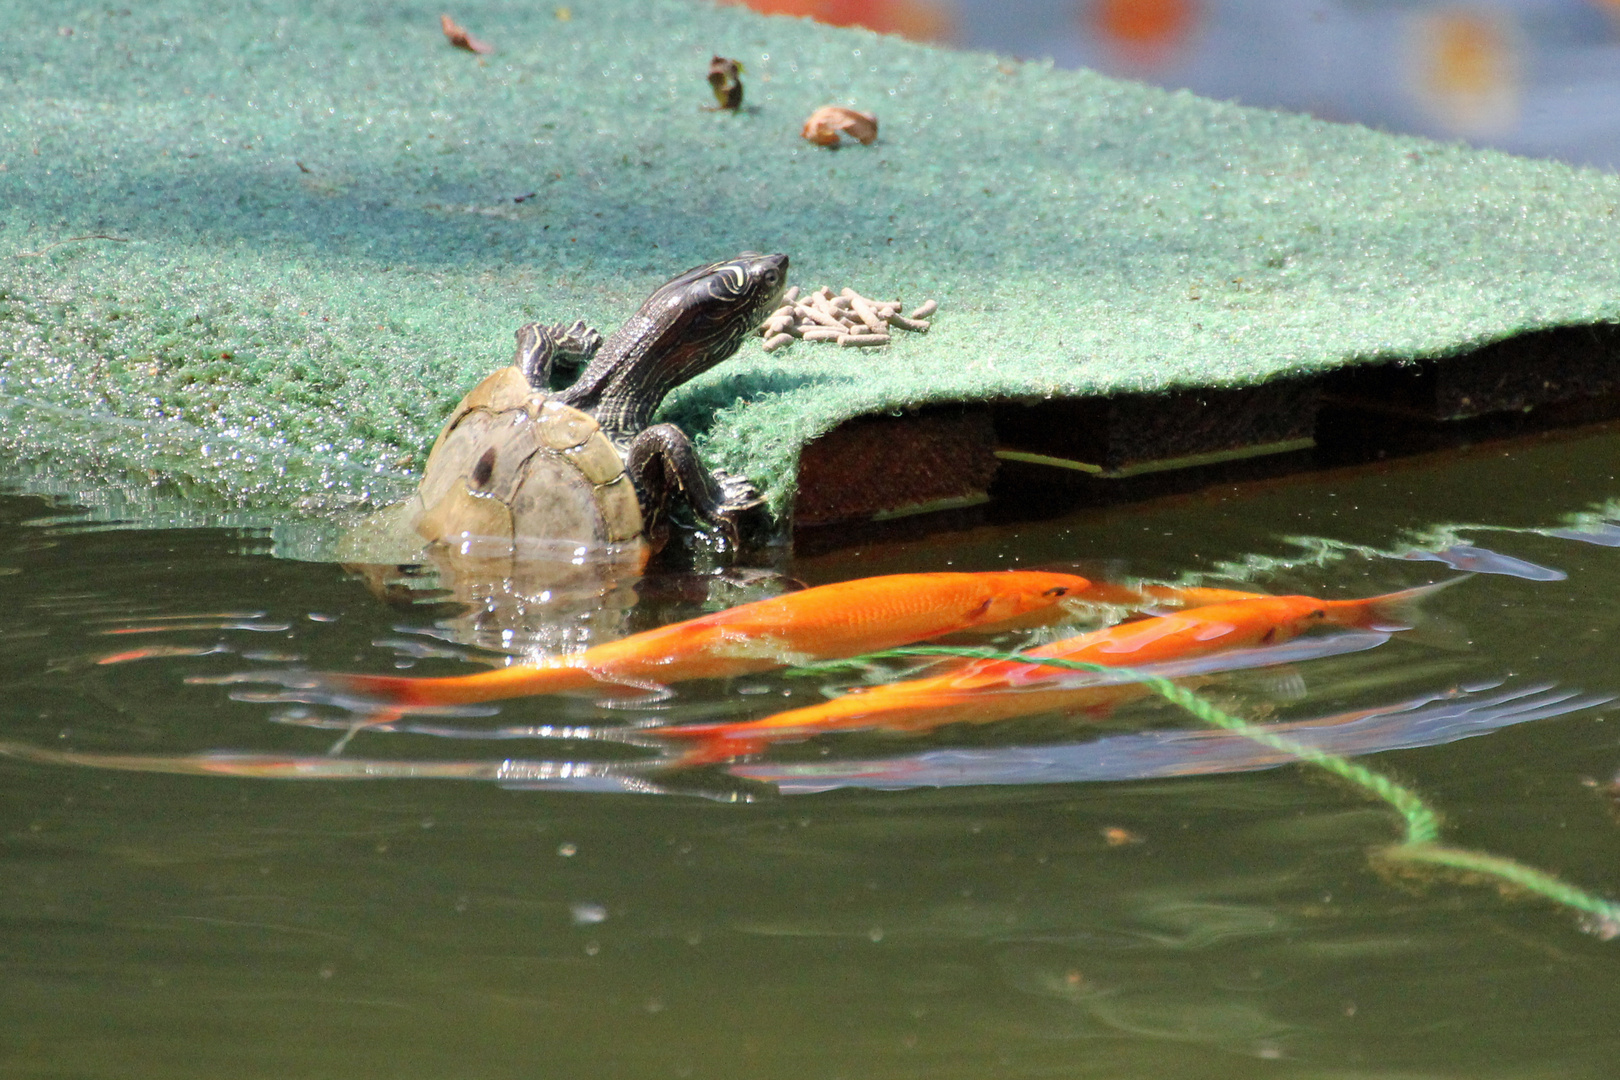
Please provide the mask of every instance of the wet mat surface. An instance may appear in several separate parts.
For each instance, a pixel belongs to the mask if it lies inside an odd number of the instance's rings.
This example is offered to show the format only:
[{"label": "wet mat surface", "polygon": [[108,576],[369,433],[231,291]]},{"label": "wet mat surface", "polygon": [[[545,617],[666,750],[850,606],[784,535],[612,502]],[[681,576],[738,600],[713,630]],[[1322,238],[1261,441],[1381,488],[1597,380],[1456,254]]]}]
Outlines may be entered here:
[{"label": "wet mat surface", "polygon": [[[611,330],[672,273],[747,248],[789,252],[795,281],[942,305],[934,328],[875,355],[804,343],[767,355],[756,345],[670,398],[664,415],[693,429],[710,460],[753,477],[779,510],[790,504],[799,447],[850,416],[934,402],[1251,383],[1356,361],[1449,354],[1537,327],[1615,319],[1620,310],[1612,253],[1620,236],[1620,178],[1198,99],[1098,77],[701,5],[597,0],[567,9],[467,3],[455,17],[497,50],[482,58],[447,45],[434,7],[321,4],[55,9],[9,4],[0,70],[8,90],[0,110],[0,396],[14,482],[149,523],[259,523],[385,501],[407,490],[444,412],[484,373],[510,356],[512,330],[525,320],[586,318]],[[875,111],[882,125],[876,144],[825,151],[797,137],[804,116],[829,101]],[[703,74],[715,51],[745,61],[746,111],[714,114]],[[322,537],[287,535],[288,552],[321,553]]]}]

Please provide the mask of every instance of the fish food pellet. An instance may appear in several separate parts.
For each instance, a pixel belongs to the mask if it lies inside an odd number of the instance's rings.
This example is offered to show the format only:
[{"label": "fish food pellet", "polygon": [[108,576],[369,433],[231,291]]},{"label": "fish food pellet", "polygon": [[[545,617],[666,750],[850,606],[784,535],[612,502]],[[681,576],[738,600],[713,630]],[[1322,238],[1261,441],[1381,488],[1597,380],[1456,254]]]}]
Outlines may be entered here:
[{"label": "fish food pellet", "polygon": [[927,332],[931,325],[928,321],[908,318],[896,314],[888,317],[887,324],[913,332],[923,333]]},{"label": "fish food pellet", "polygon": [[809,307],[800,305],[795,310],[801,318],[801,326],[803,320],[809,320],[828,327],[838,328],[843,325],[836,315],[831,314],[818,307]]},{"label": "fish food pellet", "polygon": [[777,309],[762,322],[758,330],[764,338],[766,351],[775,351],[797,339],[814,342],[836,342],[845,347],[874,348],[890,344],[892,328],[925,334],[932,324],[926,318],[938,309],[936,300],[926,300],[909,318],[901,315],[902,306],[899,300],[873,300],[846,287],[836,294],[827,285],[807,292],[796,285],[786,290]]},{"label": "fish food pellet", "polygon": [[882,328],[884,322],[869,303],[863,297],[854,296],[850,298],[851,305],[861,321],[876,332]]}]

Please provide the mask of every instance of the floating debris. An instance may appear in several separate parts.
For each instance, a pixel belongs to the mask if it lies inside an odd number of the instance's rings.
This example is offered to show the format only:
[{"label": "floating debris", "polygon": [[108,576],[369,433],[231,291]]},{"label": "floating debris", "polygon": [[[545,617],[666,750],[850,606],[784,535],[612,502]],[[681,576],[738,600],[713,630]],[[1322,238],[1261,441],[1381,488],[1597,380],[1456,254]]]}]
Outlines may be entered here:
[{"label": "floating debris", "polygon": [[812,113],[803,126],[801,136],[805,139],[821,146],[835,147],[841,144],[840,133],[848,135],[864,145],[869,145],[877,139],[878,123],[875,115],[840,106],[824,106]]},{"label": "floating debris", "polygon": [[714,109],[734,111],[740,109],[743,99],[743,87],[739,77],[745,68],[739,61],[714,55],[708,69],[707,78],[718,104]]},{"label": "floating debris", "polygon": [[493,46],[472,36],[466,29],[458,24],[447,14],[441,14],[441,28],[447,40],[452,46],[483,55],[494,53]]},{"label": "floating debris", "polygon": [[902,315],[900,301],[874,301],[846,287],[835,295],[828,286],[804,295],[796,285],[788,290],[781,305],[760,327],[766,351],[773,351],[796,340],[834,342],[844,347],[871,348],[889,344],[891,330],[896,328],[919,333],[927,332],[931,325],[927,318],[938,309],[937,301],[929,299],[907,316]]}]

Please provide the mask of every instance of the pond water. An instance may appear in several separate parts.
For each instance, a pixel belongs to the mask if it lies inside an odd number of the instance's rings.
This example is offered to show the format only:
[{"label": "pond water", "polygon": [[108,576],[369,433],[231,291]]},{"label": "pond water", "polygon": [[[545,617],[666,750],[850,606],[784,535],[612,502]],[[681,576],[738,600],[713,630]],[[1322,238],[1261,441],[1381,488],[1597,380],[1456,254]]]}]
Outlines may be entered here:
[{"label": "pond water", "polygon": [[[391,607],[339,566],[275,559],[261,534],[92,528],[65,507],[17,495],[0,500],[0,656],[7,692],[0,751],[0,1073],[44,1077],[1293,1077],[1611,1077],[1617,1054],[1616,942],[1569,910],[1476,880],[1380,869],[1368,856],[1402,829],[1388,806],[1240,738],[1211,736],[1177,707],[1153,698],[1104,718],[1047,716],[905,737],[850,733],[682,777],[650,772],[620,743],[518,737],[522,728],[758,715],[818,698],[836,676],[685,685],[668,701],[610,710],[578,698],[505,701],[489,716],[428,718],[347,738],[333,710],[296,710],[206,678],[300,666],[419,674],[470,671],[472,649],[445,638],[430,606]],[[1619,428],[1608,426],[905,543],[877,545],[768,568],[813,583],[905,570],[1044,567],[1350,598],[1475,573],[1432,599],[1425,628],[1203,683],[1201,693],[1251,721],[1282,723],[1409,785],[1441,812],[1445,841],[1518,859],[1601,895],[1620,898],[1620,829],[1606,787],[1620,760],[1616,624],[1620,624]],[[651,583],[627,624],[695,615],[707,590],[693,577]],[[781,587],[763,574],[713,597]]]}]

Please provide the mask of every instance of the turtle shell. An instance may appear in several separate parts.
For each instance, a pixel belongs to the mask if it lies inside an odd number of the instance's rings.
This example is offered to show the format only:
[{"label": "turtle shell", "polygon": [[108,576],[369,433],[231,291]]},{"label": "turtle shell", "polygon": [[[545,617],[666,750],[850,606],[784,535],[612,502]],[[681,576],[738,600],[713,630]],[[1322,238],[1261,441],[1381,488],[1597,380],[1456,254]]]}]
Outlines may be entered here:
[{"label": "turtle shell", "polygon": [[458,404],[432,448],[418,490],[420,513],[413,525],[423,538],[460,548],[474,541],[506,542],[515,553],[533,548],[539,554],[550,541],[606,549],[642,543],[643,521],[639,502],[621,455],[592,416],[532,388],[521,371],[513,365],[490,374]]}]

